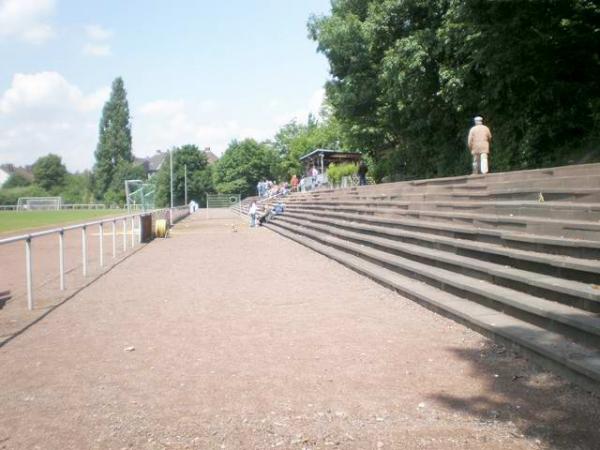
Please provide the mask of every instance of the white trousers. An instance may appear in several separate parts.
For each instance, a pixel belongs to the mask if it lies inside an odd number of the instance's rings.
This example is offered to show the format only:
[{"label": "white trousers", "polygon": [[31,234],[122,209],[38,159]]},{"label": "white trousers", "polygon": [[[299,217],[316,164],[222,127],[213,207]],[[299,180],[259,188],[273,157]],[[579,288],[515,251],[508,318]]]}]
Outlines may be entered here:
[{"label": "white trousers", "polygon": [[487,174],[489,170],[488,163],[488,154],[483,153],[481,154],[480,155],[480,172],[483,174]]},{"label": "white trousers", "polygon": [[483,153],[479,154],[473,154],[473,174],[487,174],[489,170],[488,159],[488,154]]}]

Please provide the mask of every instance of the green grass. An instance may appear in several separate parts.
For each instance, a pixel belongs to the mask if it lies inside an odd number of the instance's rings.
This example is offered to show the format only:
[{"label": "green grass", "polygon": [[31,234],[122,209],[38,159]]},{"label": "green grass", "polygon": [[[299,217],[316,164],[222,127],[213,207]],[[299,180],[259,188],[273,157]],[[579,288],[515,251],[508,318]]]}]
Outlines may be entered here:
[{"label": "green grass", "polygon": [[121,210],[64,210],[62,211],[40,211],[30,212],[0,211],[0,234],[9,233],[51,226],[58,226],[82,222],[91,221],[101,217],[105,217],[125,215],[127,211]]}]

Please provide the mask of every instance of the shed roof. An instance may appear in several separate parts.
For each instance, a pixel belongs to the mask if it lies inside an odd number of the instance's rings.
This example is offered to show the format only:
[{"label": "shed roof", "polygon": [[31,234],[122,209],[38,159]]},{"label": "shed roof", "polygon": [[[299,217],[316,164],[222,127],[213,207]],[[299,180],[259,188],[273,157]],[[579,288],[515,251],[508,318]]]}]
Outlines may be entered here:
[{"label": "shed roof", "polygon": [[299,160],[302,161],[317,155],[322,154],[328,157],[336,157],[339,155],[340,158],[355,159],[360,159],[362,155],[357,152],[344,152],[335,150],[327,149],[316,149],[300,157]]}]

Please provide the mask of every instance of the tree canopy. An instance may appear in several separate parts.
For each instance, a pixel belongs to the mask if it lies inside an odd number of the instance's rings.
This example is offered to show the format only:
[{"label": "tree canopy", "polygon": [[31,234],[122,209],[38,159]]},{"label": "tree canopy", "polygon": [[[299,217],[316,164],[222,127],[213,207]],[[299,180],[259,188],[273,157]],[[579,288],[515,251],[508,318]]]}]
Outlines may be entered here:
[{"label": "tree canopy", "polygon": [[67,170],[60,156],[53,154],[49,154],[40,158],[33,164],[33,171],[35,183],[47,192],[58,193],[64,187],[67,174]]},{"label": "tree canopy", "polygon": [[300,123],[295,120],[283,126],[276,134],[272,143],[279,159],[277,174],[277,179],[289,180],[293,174],[299,175],[303,175],[303,169],[300,163],[299,158],[305,154],[317,148],[323,148],[335,150],[343,150],[345,143],[339,123],[333,118],[329,117],[326,110],[323,111],[324,119],[318,120],[310,114],[306,124]]},{"label": "tree canopy", "polygon": [[464,173],[468,171],[468,154],[465,148],[465,137],[473,116],[482,115],[493,131],[492,163],[497,171],[565,163],[600,140],[600,4],[587,0],[567,0],[558,2],[459,0],[333,0],[331,15],[310,18],[309,34],[318,44],[318,48],[329,60],[331,77],[326,86],[328,101],[350,145],[371,151],[389,172],[401,170],[408,176],[437,176]]},{"label": "tree canopy", "polygon": [[244,197],[256,194],[256,186],[259,181],[266,178],[272,179],[277,177],[279,158],[274,148],[266,143],[259,143],[253,139],[246,139],[241,141],[232,141],[220,159],[215,165],[214,174],[215,190],[220,193],[239,193]]},{"label": "tree canopy", "polygon": [[[173,175],[174,201],[175,205],[180,205],[184,204],[185,196],[185,167],[187,167],[188,201],[195,200],[199,205],[204,205],[206,200],[206,193],[213,193],[212,176],[211,168],[208,164],[205,154],[195,145],[185,145],[171,149],[173,153]],[[170,169],[169,160],[167,159],[156,176],[152,180],[156,188],[156,204],[163,207],[170,205]]]},{"label": "tree canopy", "polygon": [[31,185],[31,181],[21,174],[17,172],[13,172],[6,181],[1,187],[7,189],[19,187],[25,187]]}]

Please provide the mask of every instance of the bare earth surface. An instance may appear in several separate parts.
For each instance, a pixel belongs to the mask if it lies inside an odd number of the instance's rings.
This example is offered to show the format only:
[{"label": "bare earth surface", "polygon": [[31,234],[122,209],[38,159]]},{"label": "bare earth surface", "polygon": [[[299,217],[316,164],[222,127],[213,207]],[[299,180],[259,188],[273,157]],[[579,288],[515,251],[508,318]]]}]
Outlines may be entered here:
[{"label": "bare earth surface", "polygon": [[0,448],[11,449],[295,448],[393,449],[404,448],[457,449],[599,448],[600,399],[532,365],[466,328],[429,311],[326,258],[264,229],[250,229],[234,220],[207,220],[198,214],[177,225],[171,239],[158,240],[130,256],[98,280],[0,348]]}]

